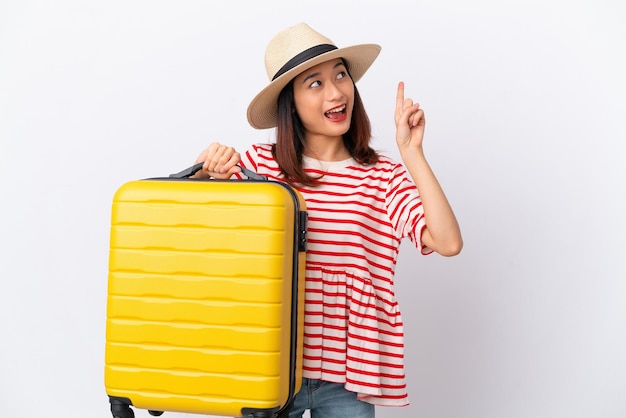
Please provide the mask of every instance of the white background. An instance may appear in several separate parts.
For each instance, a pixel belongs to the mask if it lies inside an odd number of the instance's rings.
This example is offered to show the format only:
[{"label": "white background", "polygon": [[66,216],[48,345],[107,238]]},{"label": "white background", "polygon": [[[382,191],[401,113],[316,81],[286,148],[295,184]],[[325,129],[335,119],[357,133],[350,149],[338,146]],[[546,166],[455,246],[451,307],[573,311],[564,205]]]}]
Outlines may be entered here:
[{"label": "white background", "polygon": [[250,143],[268,141],[272,132],[250,129],[244,116],[248,102],[267,82],[262,56],[268,40],[281,29],[304,20],[341,46],[373,42],[384,46],[378,60],[358,85],[373,124],[375,148],[395,157],[393,110],[397,81],[406,81],[407,95],[422,103],[427,115],[426,152],[461,222],[466,247],[458,257],[420,256],[404,243],[395,279],[406,326],[408,382],[412,404],[405,408],[378,408],[378,417],[473,418],[614,418],[626,416],[626,196],[624,158],[626,94],[626,5],[620,0],[498,0],[363,1],[352,2],[115,0],[0,0],[0,261],[0,417],[109,417],[103,372],[110,205],[114,191],[127,180],[170,174],[187,167],[210,141],[217,140],[245,149]]}]

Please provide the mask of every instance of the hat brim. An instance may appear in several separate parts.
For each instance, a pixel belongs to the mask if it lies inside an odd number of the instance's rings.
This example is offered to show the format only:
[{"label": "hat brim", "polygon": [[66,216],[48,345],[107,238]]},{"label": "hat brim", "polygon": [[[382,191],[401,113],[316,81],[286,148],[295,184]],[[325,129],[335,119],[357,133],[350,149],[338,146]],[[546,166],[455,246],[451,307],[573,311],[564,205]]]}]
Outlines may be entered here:
[{"label": "hat brim", "polygon": [[282,89],[294,78],[302,72],[318,64],[337,58],[341,58],[345,60],[348,71],[354,82],[357,82],[366,72],[375,60],[381,51],[381,47],[376,44],[361,44],[334,50],[317,56],[291,69],[275,79],[253,98],[247,109],[247,118],[251,126],[257,129],[266,129],[275,127],[277,124],[277,115],[278,97]]}]

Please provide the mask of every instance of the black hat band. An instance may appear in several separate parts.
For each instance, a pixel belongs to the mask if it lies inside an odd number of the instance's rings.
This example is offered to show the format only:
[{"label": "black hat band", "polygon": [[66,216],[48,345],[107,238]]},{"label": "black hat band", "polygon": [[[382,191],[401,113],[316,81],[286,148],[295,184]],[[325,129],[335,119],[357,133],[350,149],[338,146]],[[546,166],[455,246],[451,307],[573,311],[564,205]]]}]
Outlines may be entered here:
[{"label": "black hat band", "polygon": [[320,44],[303,51],[295,56],[279,69],[272,79],[273,81],[280,76],[288,71],[305,62],[317,56],[330,51],[337,49],[337,47],[333,45],[327,44]]}]

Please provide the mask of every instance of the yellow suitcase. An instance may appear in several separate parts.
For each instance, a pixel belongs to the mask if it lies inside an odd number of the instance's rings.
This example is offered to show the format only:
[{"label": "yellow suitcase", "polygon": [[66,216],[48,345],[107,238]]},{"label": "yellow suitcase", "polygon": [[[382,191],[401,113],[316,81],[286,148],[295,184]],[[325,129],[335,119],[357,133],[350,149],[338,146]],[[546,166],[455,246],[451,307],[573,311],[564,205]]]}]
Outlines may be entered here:
[{"label": "yellow suitcase", "polygon": [[113,417],[134,417],[132,406],[158,416],[167,411],[237,417],[241,416],[270,417],[286,412],[301,384],[305,254],[306,248],[306,204],[297,191],[286,184],[267,180],[245,169],[248,180],[199,180],[187,178],[200,168],[200,164],[169,177],[130,181],[119,188],[113,197],[110,242],[104,379]]}]

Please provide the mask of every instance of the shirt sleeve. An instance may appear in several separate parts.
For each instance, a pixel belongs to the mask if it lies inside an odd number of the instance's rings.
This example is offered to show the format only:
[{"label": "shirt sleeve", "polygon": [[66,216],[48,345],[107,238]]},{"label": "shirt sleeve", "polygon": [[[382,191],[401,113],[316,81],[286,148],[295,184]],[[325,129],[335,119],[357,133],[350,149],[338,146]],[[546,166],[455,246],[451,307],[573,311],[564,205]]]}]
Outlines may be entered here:
[{"label": "shirt sleeve", "polygon": [[397,164],[391,172],[388,187],[386,199],[388,213],[395,232],[399,239],[405,238],[409,238],[420,252],[425,255],[429,254],[434,251],[422,243],[421,236],[423,231],[426,227],[426,222],[421,198],[415,185],[408,175],[407,171],[401,164]]},{"label": "shirt sleeve", "polygon": [[[274,180],[281,180],[282,176],[279,168],[272,155],[272,144],[255,144],[241,154],[241,158],[240,165],[262,176],[264,176]],[[244,178],[243,174],[238,173],[236,178]]]},{"label": "shirt sleeve", "polygon": [[[256,150],[256,146],[253,146],[241,154],[241,160],[239,164],[240,166],[252,171],[258,174],[258,163],[257,165],[258,154]],[[236,178],[241,179],[245,178],[245,175],[242,173],[235,174]]]}]

